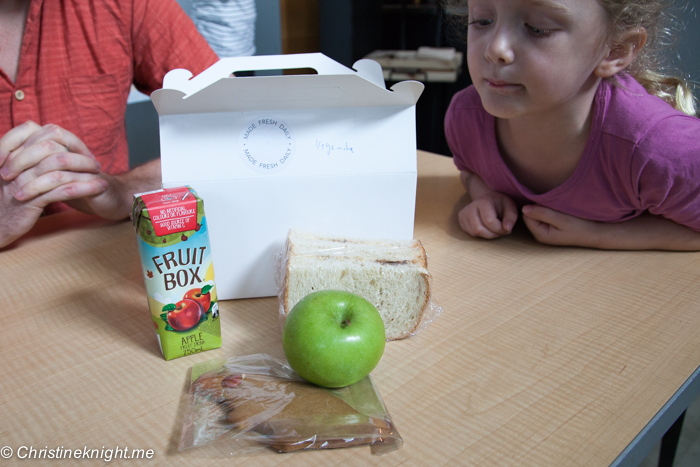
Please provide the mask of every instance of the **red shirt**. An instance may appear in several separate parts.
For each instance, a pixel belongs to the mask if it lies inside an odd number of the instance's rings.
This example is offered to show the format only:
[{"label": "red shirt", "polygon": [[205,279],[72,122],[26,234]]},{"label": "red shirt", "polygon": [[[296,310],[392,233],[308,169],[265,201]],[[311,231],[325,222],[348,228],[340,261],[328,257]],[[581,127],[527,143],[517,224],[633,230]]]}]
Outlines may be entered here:
[{"label": "red shirt", "polygon": [[186,68],[196,75],[217,61],[217,57],[175,0],[31,0],[22,43],[16,80],[13,84],[6,74],[0,69],[0,136],[25,121],[32,120],[41,125],[54,123],[76,134],[97,157],[105,173],[118,174],[128,170],[128,150],[124,119],[128,96],[132,81],[140,91],[148,94],[161,87],[164,75],[174,68]]}]

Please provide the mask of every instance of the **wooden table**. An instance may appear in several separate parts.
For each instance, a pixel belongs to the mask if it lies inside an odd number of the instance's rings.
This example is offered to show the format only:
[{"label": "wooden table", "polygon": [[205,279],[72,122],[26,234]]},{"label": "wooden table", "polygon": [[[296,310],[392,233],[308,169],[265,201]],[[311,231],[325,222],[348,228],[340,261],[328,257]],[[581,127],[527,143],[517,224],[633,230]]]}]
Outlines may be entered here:
[{"label": "wooden table", "polygon": [[[617,252],[540,246],[523,230],[496,241],[474,240],[461,231],[454,216],[467,201],[451,159],[420,152],[415,234],[429,253],[435,299],[445,310],[421,335],[390,343],[373,377],[405,442],[403,449],[377,458],[364,448],[282,455],[273,453],[230,459],[211,458],[198,450],[177,452],[188,386],[188,370],[193,364],[214,358],[261,353],[283,356],[276,297],[221,302],[223,348],[167,362],[161,357],[149,318],[134,233],[130,222],[115,223],[73,212],[42,219],[30,235],[0,254],[0,359],[0,447],[64,449],[153,449],[153,460],[112,460],[111,465],[158,464],[185,465],[465,465],[600,466],[612,464],[697,368],[700,361],[700,253]],[[46,465],[77,462],[46,460]]]}]

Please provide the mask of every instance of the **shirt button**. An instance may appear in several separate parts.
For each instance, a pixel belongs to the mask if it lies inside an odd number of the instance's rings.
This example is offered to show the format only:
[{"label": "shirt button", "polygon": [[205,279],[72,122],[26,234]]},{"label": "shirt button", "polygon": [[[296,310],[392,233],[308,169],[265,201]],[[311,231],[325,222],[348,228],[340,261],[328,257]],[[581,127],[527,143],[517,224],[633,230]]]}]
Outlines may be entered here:
[{"label": "shirt button", "polygon": [[25,93],[21,90],[16,90],[15,93],[15,97],[18,101],[22,101],[25,97]]}]

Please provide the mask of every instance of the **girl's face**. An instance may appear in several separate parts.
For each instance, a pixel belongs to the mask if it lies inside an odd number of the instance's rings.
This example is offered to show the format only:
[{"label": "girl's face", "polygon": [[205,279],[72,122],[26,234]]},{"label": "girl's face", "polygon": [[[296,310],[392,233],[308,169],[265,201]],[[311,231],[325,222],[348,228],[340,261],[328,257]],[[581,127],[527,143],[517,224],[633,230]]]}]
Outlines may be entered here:
[{"label": "girl's face", "polygon": [[597,0],[469,0],[469,19],[467,57],[470,74],[487,112],[497,117],[507,119],[563,110],[586,101],[578,98],[589,94],[599,81],[593,72],[610,50],[605,44],[608,19],[605,11]]}]

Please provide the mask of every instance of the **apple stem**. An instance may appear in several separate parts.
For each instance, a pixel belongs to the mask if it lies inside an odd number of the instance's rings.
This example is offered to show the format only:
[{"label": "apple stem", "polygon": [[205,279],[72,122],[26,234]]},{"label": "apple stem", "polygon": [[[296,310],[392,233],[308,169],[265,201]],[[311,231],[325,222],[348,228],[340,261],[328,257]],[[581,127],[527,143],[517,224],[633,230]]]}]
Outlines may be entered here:
[{"label": "apple stem", "polygon": [[341,327],[344,328],[348,326],[350,326],[351,322],[350,319],[346,319],[341,323]]}]

